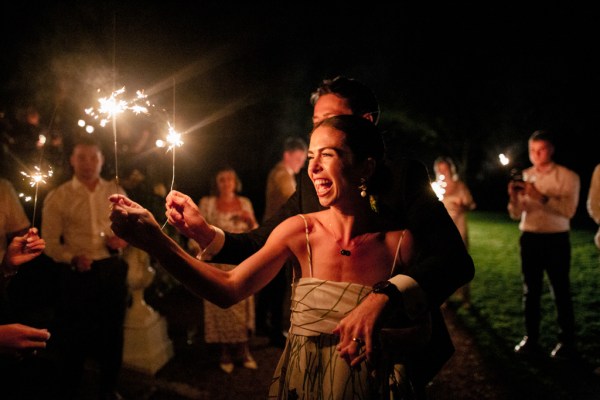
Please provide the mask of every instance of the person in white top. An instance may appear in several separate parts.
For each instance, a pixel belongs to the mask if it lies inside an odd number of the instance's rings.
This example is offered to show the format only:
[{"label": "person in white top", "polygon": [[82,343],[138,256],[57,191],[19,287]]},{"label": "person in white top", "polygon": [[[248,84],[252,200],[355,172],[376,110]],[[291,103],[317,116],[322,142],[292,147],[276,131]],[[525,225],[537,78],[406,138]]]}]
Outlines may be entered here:
[{"label": "person in white top", "polygon": [[553,138],[547,131],[539,130],[532,134],[528,142],[529,156],[532,166],[523,171],[523,181],[511,180],[508,185],[509,202],[508,211],[511,219],[520,220],[519,227],[521,234],[520,240],[526,336],[515,348],[515,352],[523,354],[537,354],[540,350],[538,342],[539,338],[541,314],[541,299],[544,271],[547,273],[555,300],[559,330],[558,335],[558,342],[550,354],[553,358],[572,358],[576,357],[574,314],[569,279],[571,252],[569,235],[570,223],[577,209],[580,189],[580,178],[575,172],[553,161],[555,147]]},{"label": "person in white top", "polygon": [[[590,187],[586,204],[589,215],[593,219],[596,224],[600,225],[600,164],[597,164],[593,172],[590,184]],[[594,238],[595,243],[598,248],[600,248],[600,227]]]},{"label": "person in white top", "polygon": [[64,385],[66,398],[77,397],[85,360],[89,355],[97,358],[100,370],[100,395],[104,397],[120,397],[116,392],[119,373],[122,364],[123,328],[127,294],[127,265],[120,255],[120,250],[126,246],[126,242],[114,235],[110,228],[108,196],[114,192],[125,193],[116,183],[102,179],[101,175],[104,159],[100,145],[88,137],[82,137],[75,143],[70,158],[70,163],[73,169],[73,177],[50,192],[44,200],[42,215],[42,232],[46,241],[46,254],[61,265],[61,290],[62,296],[57,314],[58,322],[57,342],[61,353],[65,358]]}]

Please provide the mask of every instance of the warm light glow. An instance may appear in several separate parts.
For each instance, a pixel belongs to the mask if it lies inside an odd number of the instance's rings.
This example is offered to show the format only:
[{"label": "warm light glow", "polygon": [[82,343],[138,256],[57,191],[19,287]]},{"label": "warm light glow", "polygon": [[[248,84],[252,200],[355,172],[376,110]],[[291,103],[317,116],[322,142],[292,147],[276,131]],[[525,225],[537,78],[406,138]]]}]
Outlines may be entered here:
[{"label": "warm light glow", "polygon": [[499,159],[500,163],[504,166],[508,165],[510,162],[509,158],[502,153],[500,154],[499,155]]},{"label": "warm light glow", "polygon": [[166,145],[165,141],[161,139],[157,139],[155,143],[156,147],[161,148],[165,147]]},{"label": "warm light glow", "polygon": [[[148,108],[152,105],[147,101],[147,97],[140,89],[136,93],[136,97],[131,100],[127,100],[120,98],[125,92],[125,87],[115,91],[108,97],[104,97],[97,99],[100,105],[98,109],[94,109],[93,107],[85,109],[85,113],[99,121],[100,126],[104,127],[117,115],[129,110],[136,114],[144,113],[148,115]],[[78,125],[82,126],[80,121]]]},{"label": "warm light glow", "polygon": [[168,150],[172,150],[175,147],[180,147],[183,145],[183,141],[181,139],[181,134],[175,131],[173,127],[169,126],[169,132],[167,136],[166,140],[169,145]]},{"label": "warm light glow", "polygon": [[439,200],[441,201],[444,199],[444,195],[446,190],[447,183],[445,180],[445,176],[443,175],[439,175],[436,181],[432,182],[431,185],[432,188]]},{"label": "warm light glow", "polygon": [[29,174],[21,170],[21,174],[26,177],[29,178],[30,182],[29,182],[31,187],[33,187],[41,183],[46,183],[45,178],[48,178],[52,176],[53,172],[51,169],[46,173],[42,173],[39,167],[35,165],[34,169],[37,171],[32,174]]},{"label": "warm light glow", "polygon": [[78,120],[78,125],[79,127],[83,127],[87,124],[86,123],[83,119],[79,119],[81,120]]}]

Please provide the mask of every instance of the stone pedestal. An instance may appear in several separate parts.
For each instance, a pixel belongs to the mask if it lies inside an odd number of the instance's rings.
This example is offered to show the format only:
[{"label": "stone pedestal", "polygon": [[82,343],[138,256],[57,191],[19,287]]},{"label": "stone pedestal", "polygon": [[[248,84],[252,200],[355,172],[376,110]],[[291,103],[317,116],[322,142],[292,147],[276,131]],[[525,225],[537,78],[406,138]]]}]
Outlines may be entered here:
[{"label": "stone pedestal", "polygon": [[144,252],[131,246],[126,249],[124,256],[129,264],[129,270],[127,279],[132,298],[132,304],[126,313],[124,328],[124,338],[123,367],[147,374],[153,375],[173,357],[173,346],[167,332],[166,319],[144,302],[144,291],[152,282],[156,273],[149,263],[149,256]]}]

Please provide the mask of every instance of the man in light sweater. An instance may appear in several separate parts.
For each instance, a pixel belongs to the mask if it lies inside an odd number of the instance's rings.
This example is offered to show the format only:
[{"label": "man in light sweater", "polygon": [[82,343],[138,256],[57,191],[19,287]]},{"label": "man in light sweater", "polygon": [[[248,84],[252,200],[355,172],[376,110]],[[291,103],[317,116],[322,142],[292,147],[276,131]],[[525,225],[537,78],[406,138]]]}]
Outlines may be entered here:
[{"label": "man in light sweater", "polygon": [[515,348],[516,353],[534,355],[539,353],[540,349],[538,344],[541,318],[541,300],[544,271],[547,273],[554,296],[557,312],[557,322],[559,327],[558,342],[550,354],[552,358],[563,358],[572,359],[576,356],[574,315],[569,278],[571,251],[569,234],[570,230],[570,221],[574,216],[578,204],[580,188],[580,178],[575,172],[553,161],[555,142],[548,131],[538,130],[531,135],[528,142],[529,156],[532,166],[523,171],[524,181],[511,181],[508,186],[509,200],[508,211],[512,219],[519,220],[521,257],[523,284],[523,299],[525,318],[526,335]]}]

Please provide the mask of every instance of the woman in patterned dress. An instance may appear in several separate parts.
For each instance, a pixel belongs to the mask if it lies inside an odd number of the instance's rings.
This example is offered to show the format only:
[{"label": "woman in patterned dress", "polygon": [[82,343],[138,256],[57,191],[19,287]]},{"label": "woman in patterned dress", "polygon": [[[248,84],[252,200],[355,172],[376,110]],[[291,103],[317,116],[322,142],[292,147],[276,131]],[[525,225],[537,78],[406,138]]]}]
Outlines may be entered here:
[{"label": "woman in patterned dress", "polygon": [[[361,338],[358,328],[338,324],[350,311],[368,297],[375,285],[404,270],[410,262],[413,249],[412,235],[409,231],[391,223],[386,210],[378,210],[376,198],[379,189],[386,186],[386,172],[382,162],[383,144],[377,128],[364,118],[348,115],[330,117],[317,125],[311,134],[308,172],[317,192],[323,211],[289,217],[273,231],[264,247],[231,271],[222,271],[192,258],[161,232],[152,215],[138,205],[119,195],[111,196],[114,206],[112,216],[113,230],[134,245],[149,249],[188,289],[223,306],[233,304],[257,292],[269,282],[288,258],[294,262],[294,281],[292,290],[291,325],[286,346],[274,375],[268,398],[291,399],[346,399],[407,398],[401,390],[409,388],[402,379],[405,370],[391,351],[381,351],[380,344],[388,341],[378,332]],[[391,334],[413,340],[406,350],[417,347],[429,340],[430,332],[429,314],[401,326]],[[385,315],[393,315],[396,310],[395,302],[387,301]],[[374,293],[378,297],[386,294]]]},{"label": "woman in patterned dress", "polygon": [[[240,360],[243,366],[250,369],[256,369],[257,365],[250,352],[249,345],[250,334],[255,330],[255,316],[254,297],[250,296],[231,307],[224,309],[205,299],[203,303],[204,307],[204,336],[206,343],[217,343],[221,344],[220,367],[225,373],[231,373],[234,368],[234,361]],[[241,191],[241,183],[234,169],[230,167],[223,167],[217,171],[213,186],[213,195],[202,197],[199,202],[199,207],[206,220],[215,226],[233,233],[243,233],[258,227],[251,201],[246,197],[238,195]],[[190,239],[189,244],[191,251],[196,254],[200,253],[200,246],[194,241]],[[225,264],[211,264],[225,272],[232,269],[236,266]]]}]

